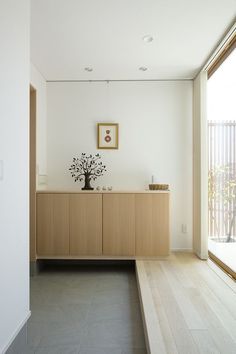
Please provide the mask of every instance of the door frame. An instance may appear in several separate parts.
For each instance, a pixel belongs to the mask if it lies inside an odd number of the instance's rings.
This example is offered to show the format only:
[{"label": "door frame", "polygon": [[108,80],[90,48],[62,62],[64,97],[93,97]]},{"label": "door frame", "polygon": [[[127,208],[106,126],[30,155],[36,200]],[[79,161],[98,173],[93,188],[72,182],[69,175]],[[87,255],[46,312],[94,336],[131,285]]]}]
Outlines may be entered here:
[{"label": "door frame", "polygon": [[30,197],[29,204],[30,209],[30,213],[29,217],[30,223],[29,227],[30,231],[30,237],[29,241],[30,245],[30,260],[31,264],[36,263],[36,103],[37,93],[35,88],[30,84],[29,96],[30,95],[30,106],[29,129],[30,135],[29,142],[30,147],[29,152],[29,176],[30,184],[29,182],[30,189],[29,193]]}]

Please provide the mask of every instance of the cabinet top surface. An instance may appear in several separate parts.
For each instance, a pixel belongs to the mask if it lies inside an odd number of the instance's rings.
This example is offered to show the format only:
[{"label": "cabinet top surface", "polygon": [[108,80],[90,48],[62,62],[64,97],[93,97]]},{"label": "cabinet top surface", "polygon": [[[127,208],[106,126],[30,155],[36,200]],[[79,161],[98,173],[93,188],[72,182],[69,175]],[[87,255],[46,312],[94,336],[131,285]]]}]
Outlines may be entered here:
[{"label": "cabinet top surface", "polygon": [[100,190],[102,191],[94,190],[90,191],[76,190],[64,190],[60,189],[56,190],[49,190],[45,189],[47,190],[39,190],[38,189],[37,194],[45,193],[49,194],[53,193],[72,194],[158,194],[167,193],[171,192],[168,190],[112,190],[111,191],[105,190],[107,191]]}]

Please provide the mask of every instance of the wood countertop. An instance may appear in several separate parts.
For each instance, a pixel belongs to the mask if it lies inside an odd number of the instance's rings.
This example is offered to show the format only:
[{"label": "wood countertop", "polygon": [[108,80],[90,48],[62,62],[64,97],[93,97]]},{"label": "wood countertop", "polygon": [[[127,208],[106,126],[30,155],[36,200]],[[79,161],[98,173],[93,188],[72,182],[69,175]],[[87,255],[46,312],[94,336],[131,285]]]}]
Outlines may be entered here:
[{"label": "wood countertop", "polygon": [[170,191],[168,190],[115,190],[107,191],[109,190],[103,191],[104,190],[99,191],[95,189],[96,190],[87,190],[85,191],[76,189],[70,190],[64,189],[66,190],[60,189],[61,190],[57,189],[53,190],[49,189],[51,190],[39,190],[35,193],[39,194],[43,193],[50,194],[56,193],[57,194],[61,193],[64,194],[109,194],[155,194],[166,193],[170,193]]}]

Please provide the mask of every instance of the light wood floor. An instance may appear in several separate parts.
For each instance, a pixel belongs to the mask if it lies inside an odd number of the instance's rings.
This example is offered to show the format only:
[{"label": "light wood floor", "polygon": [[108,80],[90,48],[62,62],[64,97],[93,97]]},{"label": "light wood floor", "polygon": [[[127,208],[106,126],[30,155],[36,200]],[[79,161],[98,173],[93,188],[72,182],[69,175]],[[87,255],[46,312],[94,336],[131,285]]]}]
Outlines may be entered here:
[{"label": "light wood floor", "polygon": [[149,353],[154,354],[170,353],[189,354],[195,353],[208,354],[218,353],[227,354],[236,354],[236,283],[224,274],[214,270],[214,266],[208,262],[200,260],[192,254],[175,253],[168,260],[156,261],[136,261],[136,267],[146,333],[146,339]]}]

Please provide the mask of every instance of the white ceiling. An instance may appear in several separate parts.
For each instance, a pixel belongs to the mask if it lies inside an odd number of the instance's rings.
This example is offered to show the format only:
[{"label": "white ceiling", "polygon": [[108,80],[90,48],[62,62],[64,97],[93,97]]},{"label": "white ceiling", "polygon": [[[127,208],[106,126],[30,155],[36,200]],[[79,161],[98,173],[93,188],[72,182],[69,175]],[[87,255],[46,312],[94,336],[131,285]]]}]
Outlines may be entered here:
[{"label": "white ceiling", "polygon": [[[47,80],[115,80],[148,79],[176,79],[193,78],[235,19],[236,15],[236,0],[31,0],[31,61]],[[146,43],[141,39],[145,35],[152,35],[155,40],[150,43]],[[93,67],[93,72],[85,72],[84,67]],[[149,69],[144,72],[137,69],[143,65]]]}]

